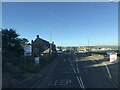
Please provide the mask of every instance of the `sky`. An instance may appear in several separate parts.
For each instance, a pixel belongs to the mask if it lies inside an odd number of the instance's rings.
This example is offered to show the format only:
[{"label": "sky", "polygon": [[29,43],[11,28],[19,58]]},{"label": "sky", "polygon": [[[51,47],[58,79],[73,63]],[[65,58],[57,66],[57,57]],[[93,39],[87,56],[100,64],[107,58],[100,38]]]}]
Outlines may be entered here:
[{"label": "sky", "polygon": [[117,45],[118,43],[118,5],[117,3],[103,2],[76,2],[49,2],[3,2],[2,5],[2,28],[15,28],[17,32],[22,38],[27,38],[31,43],[31,40],[35,40],[36,36],[37,35],[41,36],[39,37],[50,42],[54,41],[54,43],[58,46],[84,46],[88,45],[88,41],[89,41],[89,45]]}]

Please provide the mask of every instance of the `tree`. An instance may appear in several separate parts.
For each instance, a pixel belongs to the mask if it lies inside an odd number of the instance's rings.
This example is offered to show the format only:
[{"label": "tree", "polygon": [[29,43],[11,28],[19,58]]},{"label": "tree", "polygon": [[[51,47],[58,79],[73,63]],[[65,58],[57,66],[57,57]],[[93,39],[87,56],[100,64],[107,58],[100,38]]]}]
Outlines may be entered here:
[{"label": "tree", "polygon": [[22,47],[20,43],[20,39],[17,37],[20,35],[17,34],[15,29],[9,28],[11,29],[2,29],[2,48],[6,50],[7,52],[11,52],[11,51],[15,52],[20,53],[23,51]]},{"label": "tree", "polygon": [[54,53],[58,52],[56,50],[56,46],[53,41],[52,44],[51,43],[53,53]]},{"label": "tree", "polygon": [[61,51],[62,51],[62,47],[60,46],[56,47]]},{"label": "tree", "polygon": [[29,41],[27,40],[29,39],[23,38],[21,40],[20,38],[21,45],[24,46],[27,44],[28,44]]}]

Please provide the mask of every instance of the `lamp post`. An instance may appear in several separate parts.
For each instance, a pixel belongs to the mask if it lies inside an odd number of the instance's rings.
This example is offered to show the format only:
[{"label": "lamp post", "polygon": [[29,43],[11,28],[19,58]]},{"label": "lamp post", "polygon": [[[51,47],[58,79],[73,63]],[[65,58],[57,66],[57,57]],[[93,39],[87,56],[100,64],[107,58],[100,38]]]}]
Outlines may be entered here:
[{"label": "lamp post", "polygon": [[52,49],[52,31],[51,29],[50,36],[50,48],[49,52],[51,55]]},{"label": "lamp post", "polygon": [[88,54],[89,52],[89,37],[88,39]]}]

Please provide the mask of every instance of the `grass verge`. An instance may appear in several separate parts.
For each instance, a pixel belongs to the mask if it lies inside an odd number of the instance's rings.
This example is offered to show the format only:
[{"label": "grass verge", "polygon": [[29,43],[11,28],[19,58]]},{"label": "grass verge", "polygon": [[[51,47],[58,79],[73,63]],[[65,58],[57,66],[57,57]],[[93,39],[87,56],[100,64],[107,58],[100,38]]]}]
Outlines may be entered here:
[{"label": "grass verge", "polygon": [[19,65],[21,69],[25,72],[34,73],[36,73],[45,66],[51,62],[52,62],[53,58],[41,58],[40,63],[39,64],[35,64],[35,62],[30,60],[25,62],[24,59],[20,61]]}]

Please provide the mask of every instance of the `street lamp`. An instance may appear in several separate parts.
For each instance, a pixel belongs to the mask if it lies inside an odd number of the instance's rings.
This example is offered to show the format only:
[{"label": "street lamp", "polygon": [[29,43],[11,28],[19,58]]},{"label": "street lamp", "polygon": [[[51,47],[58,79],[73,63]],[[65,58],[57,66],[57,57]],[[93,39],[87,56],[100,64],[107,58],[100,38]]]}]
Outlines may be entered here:
[{"label": "street lamp", "polygon": [[89,51],[89,37],[88,39],[88,53]]},{"label": "street lamp", "polygon": [[49,51],[51,55],[52,49],[52,31],[51,29],[50,36],[50,51]]}]

